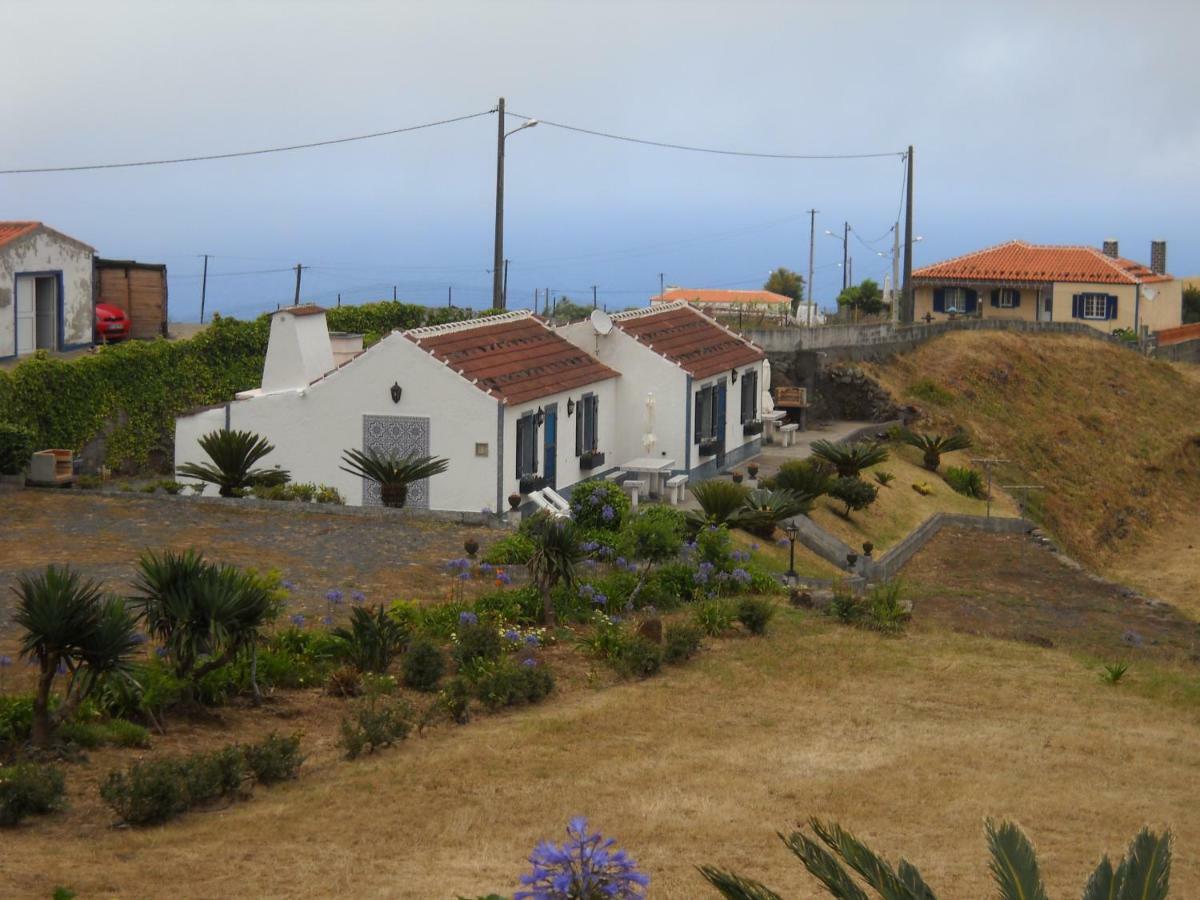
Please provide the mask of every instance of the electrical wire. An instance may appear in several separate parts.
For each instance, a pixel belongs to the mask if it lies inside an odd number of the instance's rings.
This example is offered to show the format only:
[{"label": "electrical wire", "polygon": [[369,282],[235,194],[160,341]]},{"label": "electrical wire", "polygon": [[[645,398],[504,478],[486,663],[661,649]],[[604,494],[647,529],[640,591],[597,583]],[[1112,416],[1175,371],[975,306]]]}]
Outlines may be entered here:
[{"label": "electrical wire", "polygon": [[0,175],[38,174],[143,167],[254,156],[342,144],[373,139],[455,123],[495,113],[495,109],[416,125],[353,136],[306,143],[253,150],[165,159],[130,162],[0,170]]},{"label": "electrical wire", "polygon": [[728,156],[789,160],[845,160],[896,157],[904,158],[905,151],[847,154],[799,154],[759,152],[701,147],[633,137],[595,130],[556,122],[538,117],[528,116],[513,112],[506,112],[507,116],[529,120],[537,118],[538,124],[603,138],[620,141],[663,148]]}]

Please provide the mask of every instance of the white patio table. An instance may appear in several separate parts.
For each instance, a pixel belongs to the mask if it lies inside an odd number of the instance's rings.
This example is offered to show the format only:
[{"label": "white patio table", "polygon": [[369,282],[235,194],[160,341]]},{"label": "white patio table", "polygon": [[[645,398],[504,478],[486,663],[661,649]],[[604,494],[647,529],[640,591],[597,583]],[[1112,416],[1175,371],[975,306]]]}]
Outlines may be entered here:
[{"label": "white patio table", "polygon": [[661,457],[640,457],[621,464],[620,468],[628,472],[647,475],[647,485],[649,493],[657,497],[662,497],[661,477],[669,474],[674,465],[675,460]]},{"label": "white patio table", "polygon": [[761,414],[761,418],[764,424],[764,442],[770,443],[774,443],[776,430],[785,418],[787,414],[785,410],[777,409],[770,412],[765,412]]}]

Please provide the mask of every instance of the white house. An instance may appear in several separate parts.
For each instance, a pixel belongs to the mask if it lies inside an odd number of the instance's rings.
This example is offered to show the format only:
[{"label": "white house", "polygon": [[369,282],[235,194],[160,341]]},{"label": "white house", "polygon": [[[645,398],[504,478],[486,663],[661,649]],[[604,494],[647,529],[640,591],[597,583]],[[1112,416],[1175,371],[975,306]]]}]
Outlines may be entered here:
[{"label": "white house", "polygon": [[30,355],[39,349],[55,351],[75,349],[92,345],[94,331],[93,276],[94,248],[33,220],[0,222],[0,359]]},{"label": "white house", "polygon": [[267,438],[277,448],[261,463],[290,469],[293,480],[335,485],[352,505],[379,505],[378,487],[339,469],[347,448],[448,458],[448,471],[410,487],[408,503],[411,507],[472,512],[507,509],[506,496],[549,484],[563,490],[597,472],[615,434],[615,386],[618,373],[561,337],[526,310],[481,319],[392,333],[370,348],[357,353],[341,335],[335,351],[322,308],[303,305],[274,313],[261,388],[239,394],[235,401],[176,420],[175,465],[205,459],[198,437],[217,429],[251,430]]},{"label": "white house", "polygon": [[[802,300],[796,303],[790,297],[765,290],[741,290],[685,288],[672,286],[668,288],[661,294],[651,298],[651,304],[673,303],[681,300],[710,315],[737,320],[748,326],[770,322],[783,325],[793,322],[804,324],[824,324],[825,316],[815,304]],[[793,305],[797,310],[793,315]],[[809,306],[813,308],[810,316]]]},{"label": "white house", "polygon": [[673,459],[672,469],[698,479],[710,477],[761,452],[761,393],[768,385],[764,373],[766,354],[758,347],[683,301],[611,315],[612,328],[602,334],[589,320],[560,327],[557,332],[622,374],[616,386],[619,429],[613,447],[617,456],[609,458],[609,469],[625,460],[648,456]]}]

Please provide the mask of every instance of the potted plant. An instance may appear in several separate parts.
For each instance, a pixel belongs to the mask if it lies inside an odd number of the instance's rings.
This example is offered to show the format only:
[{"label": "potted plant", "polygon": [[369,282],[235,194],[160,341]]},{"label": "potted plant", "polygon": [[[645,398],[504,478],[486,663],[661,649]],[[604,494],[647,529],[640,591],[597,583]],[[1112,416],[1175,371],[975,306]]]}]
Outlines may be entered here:
[{"label": "potted plant", "polygon": [[516,511],[519,507],[521,503],[521,495],[516,492],[509,494],[507,499],[511,510]]},{"label": "potted plant", "polygon": [[700,456],[712,456],[716,454],[717,450],[717,442],[714,440],[709,440],[704,442],[699,445],[698,452]]},{"label": "potted plant", "polygon": [[743,424],[743,433],[745,436],[749,436],[761,434],[763,430],[763,425],[762,421],[750,421]]},{"label": "potted plant", "polygon": [[736,484],[742,483],[744,477],[742,472],[738,470],[733,470],[731,474],[732,481]]},{"label": "potted plant", "polygon": [[464,542],[464,549],[468,556],[473,559],[477,553],[480,547],[478,541],[473,537],[468,537]]},{"label": "potted plant", "polygon": [[747,470],[750,478],[757,481],[758,473],[760,468],[757,463],[752,462],[747,465]]},{"label": "potted plant", "polygon": [[443,458],[413,455],[403,456],[384,454],[371,450],[365,452],[354,449],[344,451],[342,470],[375,482],[379,485],[382,505],[392,508],[402,508],[406,504],[409,484],[445,472],[450,462]]},{"label": "potted plant", "polygon": [[580,470],[588,471],[603,466],[605,462],[605,454],[597,450],[593,450],[581,454],[579,458]]},{"label": "potted plant", "polygon": [[858,560],[858,554],[851,552],[846,555],[847,560],[848,568],[852,570],[854,569]]}]

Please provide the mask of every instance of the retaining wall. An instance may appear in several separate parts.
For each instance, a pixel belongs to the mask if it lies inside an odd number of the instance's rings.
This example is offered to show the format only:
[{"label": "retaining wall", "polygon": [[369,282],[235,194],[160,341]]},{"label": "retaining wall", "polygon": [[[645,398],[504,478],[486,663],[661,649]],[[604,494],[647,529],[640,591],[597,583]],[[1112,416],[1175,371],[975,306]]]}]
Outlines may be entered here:
[{"label": "retaining wall", "polygon": [[943,513],[939,512],[931,516],[893,547],[871,563],[866,573],[872,580],[887,580],[893,578],[910,561],[912,557],[945,527],[968,528],[990,533],[1024,534],[1036,527],[1031,521],[1021,518],[976,516],[972,515]]}]

